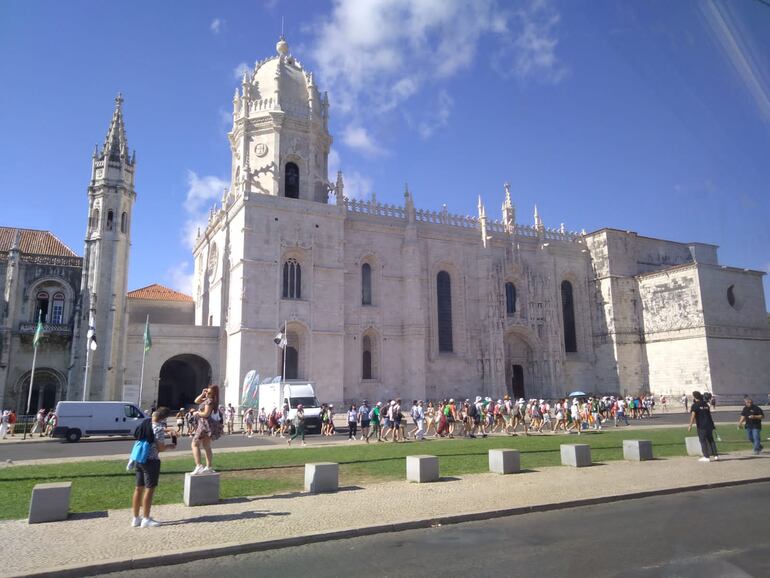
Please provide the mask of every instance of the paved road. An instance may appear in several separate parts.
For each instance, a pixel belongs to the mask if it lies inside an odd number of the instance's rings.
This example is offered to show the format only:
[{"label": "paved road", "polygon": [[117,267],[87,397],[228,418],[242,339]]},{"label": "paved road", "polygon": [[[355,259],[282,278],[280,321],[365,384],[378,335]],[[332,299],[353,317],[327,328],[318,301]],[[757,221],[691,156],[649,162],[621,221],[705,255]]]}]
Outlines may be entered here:
[{"label": "paved road", "polygon": [[[27,441],[26,443],[16,443],[0,442],[0,462],[10,459],[15,461],[56,458],[127,455],[134,440],[105,438],[83,438],[79,443],[71,444],[58,440]],[[281,445],[286,443],[279,438],[272,438],[261,436],[248,439],[240,435],[225,436],[216,442],[217,448],[231,448]],[[681,412],[657,413],[651,419],[631,420],[632,425],[642,427],[687,425],[688,415]],[[722,411],[716,410],[714,416],[716,421],[733,422],[737,420],[737,410]],[[180,438],[179,446],[176,451],[180,453],[190,453],[190,438]],[[338,434],[333,441],[347,442],[347,434],[340,421],[338,425]],[[317,436],[308,436],[308,443],[312,444],[321,438]],[[330,442],[329,438],[325,438],[323,442]]]},{"label": "paved road", "polygon": [[311,576],[315,578],[337,578],[341,576],[393,577],[418,576],[575,576],[640,578],[677,577],[709,578],[770,577],[770,524],[764,512],[770,497],[770,482],[651,498],[449,526],[322,543],[267,552],[211,559],[192,563],[109,575],[136,578],[155,578],[187,576]]}]

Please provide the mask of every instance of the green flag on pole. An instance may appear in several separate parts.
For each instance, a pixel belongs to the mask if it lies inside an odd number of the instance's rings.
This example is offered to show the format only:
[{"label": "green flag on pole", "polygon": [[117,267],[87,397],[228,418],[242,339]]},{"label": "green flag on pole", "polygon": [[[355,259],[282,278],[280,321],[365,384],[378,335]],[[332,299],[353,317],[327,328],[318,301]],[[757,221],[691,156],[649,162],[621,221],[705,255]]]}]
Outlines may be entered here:
[{"label": "green flag on pole", "polygon": [[42,312],[40,310],[38,321],[34,335],[33,340],[33,347],[37,347],[39,342],[43,335]]},{"label": "green flag on pole", "polygon": [[148,352],[152,346],[152,341],[150,333],[149,318],[149,314],[146,320],[146,324],[144,334],[144,353]]}]

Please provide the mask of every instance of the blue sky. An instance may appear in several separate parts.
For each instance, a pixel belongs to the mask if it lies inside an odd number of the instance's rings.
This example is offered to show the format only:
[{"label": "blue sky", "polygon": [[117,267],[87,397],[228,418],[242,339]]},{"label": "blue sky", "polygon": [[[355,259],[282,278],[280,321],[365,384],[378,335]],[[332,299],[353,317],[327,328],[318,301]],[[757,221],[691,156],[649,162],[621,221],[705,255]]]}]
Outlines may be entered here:
[{"label": "blue sky", "polygon": [[274,53],[282,16],[292,53],[316,74],[317,85],[331,94],[332,170],[342,168],[350,194],[401,204],[404,181],[408,181],[418,207],[474,215],[481,194],[490,217],[498,218],[504,182],[510,182],[519,223],[531,223],[535,203],[546,225],[574,230],[614,227],[650,236],[718,244],[722,264],[770,271],[770,6],[756,0],[614,2],[599,0],[551,1],[368,0],[239,2],[71,2],[26,0],[0,2],[0,199],[0,225],[50,229],[81,255],[86,223],[87,190],[93,146],[104,139],[118,90],[123,92],[128,139],[138,158],[129,290],[158,281],[185,290],[192,270],[188,237],[227,184],[230,162],[227,140],[232,95],[243,67]]}]

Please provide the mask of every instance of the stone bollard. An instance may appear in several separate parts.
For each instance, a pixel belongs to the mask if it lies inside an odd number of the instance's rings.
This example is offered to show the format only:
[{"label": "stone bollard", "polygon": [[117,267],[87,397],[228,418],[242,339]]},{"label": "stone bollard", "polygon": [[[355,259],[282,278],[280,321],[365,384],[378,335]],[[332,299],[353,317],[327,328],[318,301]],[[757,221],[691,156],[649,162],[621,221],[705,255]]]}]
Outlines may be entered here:
[{"label": "stone bollard", "polygon": [[489,468],[491,472],[501,474],[508,474],[520,472],[520,454],[519,450],[511,449],[491,449],[489,452]]},{"label": "stone bollard", "polygon": [[61,483],[48,483],[35,485],[33,489],[30,502],[28,524],[66,520],[68,515],[70,497],[71,493],[71,482],[65,482]]},{"label": "stone bollard", "polygon": [[701,446],[700,441],[698,437],[685,437],[687,456],[698,456],[702,457],[703,455]]},{"label": "stone bollard", "polygon": [[337,492],[339,485],[339,463],[322,462],[324,463],[307,463],[305,466],[305,478],[304,485],[305,491],[313,494],[331,492]]},{"label": "stone bollard", "polygon": [[211,474],[207,473],[194,475],[186,472],[184,486],[184,504],[187,506],[209,505],[218,503],[220,494],[220,473]]},{"label": "stone bollard", "polygon": [[439,464],[438,457],[427,455],[406,456],[406,474],[407,480],[419,483],[431,482],[439,480]]},{"label": "stone bollard", "polygon": [[653,455],[652,442],[648,440],[623,440],[623,454],[625,460],[634,461],[645,461],[653,459]]},{"label": "stone bollard", "polygon": [[561,461],[562,465],[567,465],[577,467],[586,467],[591,465],[591,453],[590,446],[586,444],[560,444]]}]

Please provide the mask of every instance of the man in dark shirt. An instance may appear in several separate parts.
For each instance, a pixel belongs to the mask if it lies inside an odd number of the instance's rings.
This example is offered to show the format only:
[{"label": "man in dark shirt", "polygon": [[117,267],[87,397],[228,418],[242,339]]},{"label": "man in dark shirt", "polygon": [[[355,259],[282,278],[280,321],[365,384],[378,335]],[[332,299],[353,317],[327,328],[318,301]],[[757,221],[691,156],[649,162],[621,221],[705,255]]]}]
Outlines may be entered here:
[{"label": "man in dark shirt", "polygon": [[761,421],[764,416],[763,410],[757,406],[753,404],[753,400],[747,397],[744,401],[745,405],[739,418],[738,427],[745,426],[747,433],[748,440],[753,444],[753,450],[755,455],[760,454],[763,448],[761,444]]},{"label": "man in dark shirt", "polygon": [[715,442],[713,438],[713,432],[715,428],[711,415],[710,407],[707,401],[703,400],[703,395],[696,390],[692,394],[694,400],[690,410],[691,416],[687,432],[691,431],[693,424],[696,424],[699,440],[701,445],[703,457],[698,460],[705,462],[718,460],[718,454]]}]

